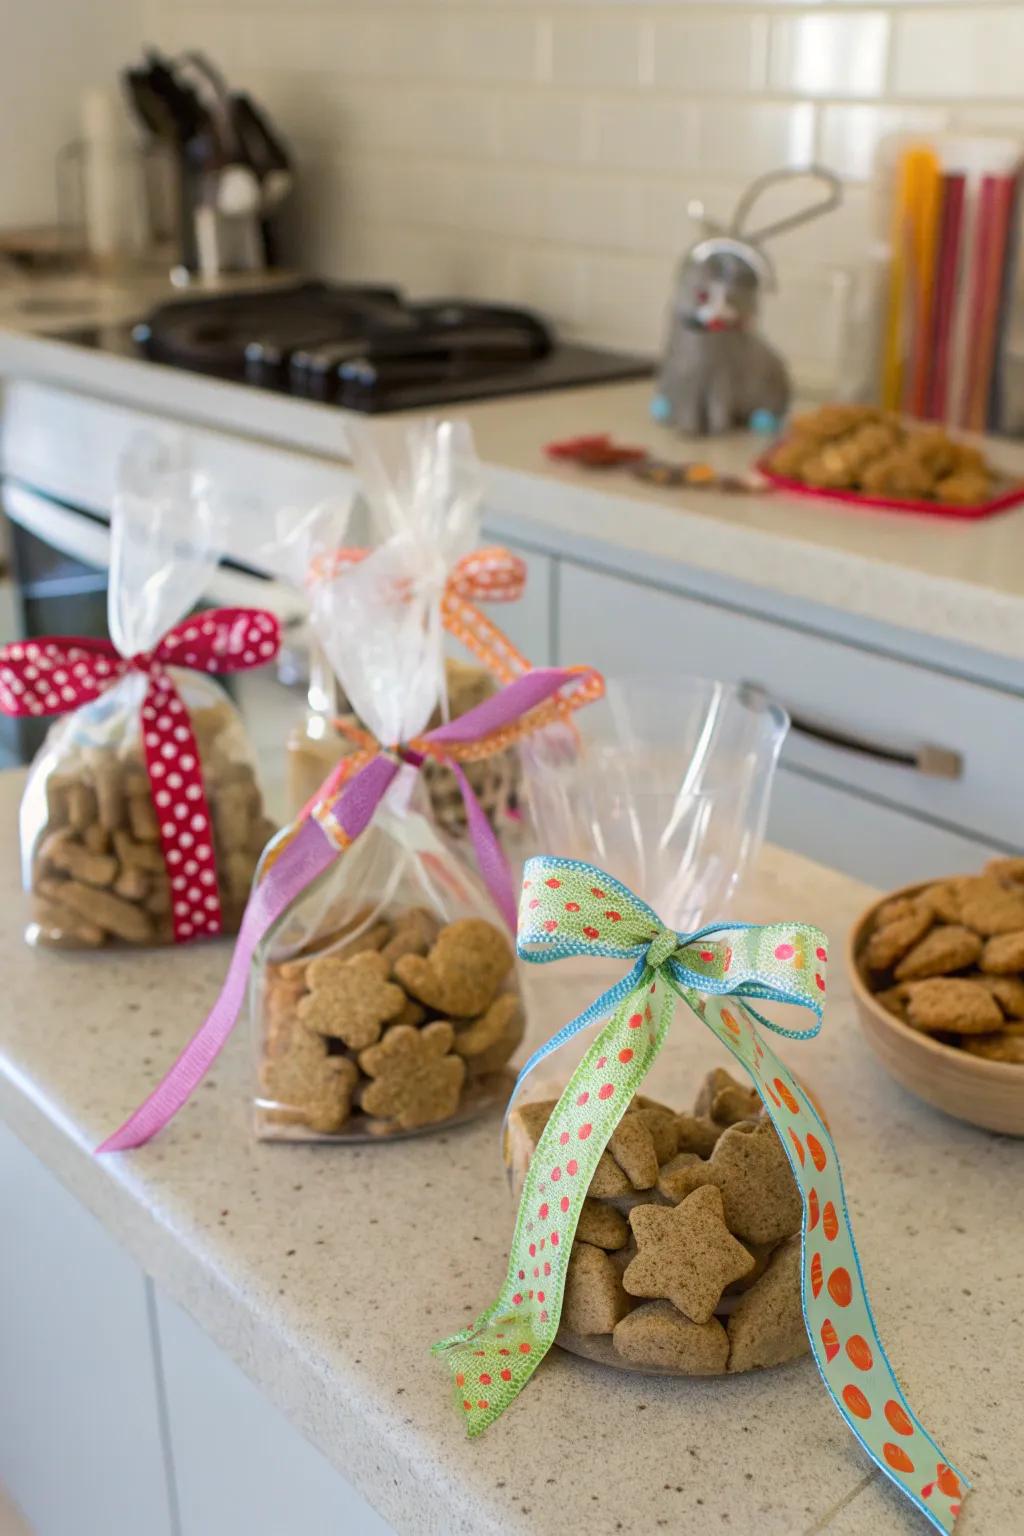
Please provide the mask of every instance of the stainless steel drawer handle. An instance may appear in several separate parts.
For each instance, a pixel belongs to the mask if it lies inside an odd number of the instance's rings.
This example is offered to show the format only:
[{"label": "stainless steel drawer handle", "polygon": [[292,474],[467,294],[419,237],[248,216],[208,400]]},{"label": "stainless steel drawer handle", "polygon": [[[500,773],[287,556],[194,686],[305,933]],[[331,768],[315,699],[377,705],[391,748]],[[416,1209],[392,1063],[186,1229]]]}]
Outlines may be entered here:
[{"label": "stainless steel drawer handle", "polygon": [[[874,760],[911,769],[928,776],[955,780],[963,777],[963,756],[954,750],[927,743],[911,746],[877,741],[851,734],[837,727],[810,718],[787,708],[790,718],[791,730],[812,740]],[[759,683],[741,685],[764,697],[772,697]]]}]

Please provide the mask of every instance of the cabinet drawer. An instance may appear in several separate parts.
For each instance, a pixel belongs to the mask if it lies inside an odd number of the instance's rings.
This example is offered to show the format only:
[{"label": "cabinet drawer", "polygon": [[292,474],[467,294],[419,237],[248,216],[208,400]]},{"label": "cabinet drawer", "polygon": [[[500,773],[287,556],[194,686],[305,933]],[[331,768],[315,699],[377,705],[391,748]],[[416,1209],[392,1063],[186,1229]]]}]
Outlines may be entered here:
[{"label": "cabinet drawer", "polygon": [[[1010,848],[1024,847],[1024,820],[1018,788],[1024,756],[1024,698],[789,626],[565,562],[560,579],[559,659],[585,660],[613,674],[688,672],[759,683],[798,720],[844,738],[850,745],[831,745],[793,728],[784,750],[784,762],[807,769],[822,779]],[[960,759],[958,777],[936,777],[880,755],[891,750],[911,757],[924,745],[945,749]]]},{"label": "cabinet drawer", "polygon": [[941,828],[903,811],[870,802],[852,792],[781,767],[773,787],[766,836],[772,842],[885,890],[952,874],[976,870],[999,850],[964,834]]}]

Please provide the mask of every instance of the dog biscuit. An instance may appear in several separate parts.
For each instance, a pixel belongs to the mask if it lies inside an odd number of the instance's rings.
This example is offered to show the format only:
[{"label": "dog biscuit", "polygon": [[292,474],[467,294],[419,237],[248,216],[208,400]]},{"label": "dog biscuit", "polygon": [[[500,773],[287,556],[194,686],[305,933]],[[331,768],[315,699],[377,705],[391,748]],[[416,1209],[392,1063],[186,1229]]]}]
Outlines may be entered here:
[{"label": "dog biscuit", "polygon": [[640,1251],[622,1276],[625,1289],[632,1295],[649,1299],[669,1300],[693,1322],[704,1323],[711,1318],[726,1286],[750,1273],[756,1263],[745,1247],[732,1236],[725,1224],[722,1194],[711,1184],[695,1190],[675,1207],[640,1205],[630,1211],[630,1223]]},{"label": "dog biscuit", "polygon": [[307,1028],[319,1034],[340,1039],[351,1049],[358,1051],[374,1044],[380,1037],[384,1023],[398,1015],[406,1005],[407,999],[401,988],[387,981],[389,968],[383,955],[369,950],[343,960],[329,954],[315,959],[307,966],[305,981],[309,991],[298,1006],[298,1016]]},{"label": "dog biscuit", "polygon": [[579,1240],[573,1246],[566,1274],[560,1325],[566,1332],[583,1336],[612,1333],[630,1307],[618,1272],[602,1249]]},{"label": "dog biscuit", "polygon": [[729,1371],[736,1372],[784,1364],[809,1352],[809,1344],[801,1302],[801,1252],[799,1236],[793,1236],[776,1248],[764,1272],[742,1296],[728,1319]]},{"label": "dog biscuit", "polygon": [[401,1025],[388,1031],[381,1041],[360,1052],[359,1065],[372,1080],[362,1091],[361,1106],[367,1114],[394,1124],[405,1130],[415,1129],[451,1118],[457,1108],[466,1073],[465,1063],[456,1055],[450,1054],[455,1034],[448,1022],[437,1021],[418,1029]]},{"label": "dog biscuit", "polygon": [[978,935],[962,925],[943,925],[934,928],[902,958],[895,968],[895,976],[899,981],[915,980],[946,975],[968,967],[977,961],[982,951],[982,942]]},{"label": "dog biscuit", "polygon": [[482,919],[470,918],[453,922],[442,929],[428,955],[405,954],[394,963],[394,974],[406,990],[421,1002],[447,1016],[472,1018],[484,1013],[512,968],[513,958],[509,943],[494,925]]},{"label": "dog biscuit", "polygon": [[907,988],[906,1017],[912,1027],[924,1033],[941,1032],[969,1035],[990,1033],[1003,1023],[1003,1015],[995,998],[981,983],[967,979],[939,977],[909,984]]},{"label": "dog biscuit", "polygon": [[685,1317],[668,1301],[654,1300],[637,1307],[618,1323],[613,1334],[613,1347],[622,1358],[639,1367],[661,1369],[688,1375],[722,1374],[726,1369],[729,1347],[727,1332],[715,1317],[702,1324],[695,1324]]}]

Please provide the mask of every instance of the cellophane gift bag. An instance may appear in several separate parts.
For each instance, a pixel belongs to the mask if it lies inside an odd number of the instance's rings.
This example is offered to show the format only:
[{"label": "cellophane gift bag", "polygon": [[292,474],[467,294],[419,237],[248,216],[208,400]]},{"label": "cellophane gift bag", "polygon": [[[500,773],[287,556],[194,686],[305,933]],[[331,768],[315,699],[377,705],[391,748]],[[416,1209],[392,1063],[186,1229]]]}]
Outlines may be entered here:
[{"label": "cellophane gift bag", "polygon": [[[454,769],[418,753],[418,762],[404,761],[365,828],[329,869],[293,904],[257,958],[250,992],[258,1071],[257,1130],[263,1137],[357,1139],[408,1134],[466,1118],[506,1098],[512,1082],[506,1067],[524,1035],[524,1016],[509,925],[466,856],[458,856],[444,835],[455,819],[439,809],[439,794],[461,796]],[[398,436],[355,434],[352,445],[362,489],[374,513],[379,543],[370,551],[339,551],[336,518],[305,524],[297,543],[309,571],[310,619],[316,642],[351,709],[340,723],[348,747],[331,779],[334,794],[383,746],[406,756],[401,746],[485,703],[498,686],[478,669],[458,697],[449,684],[464,681],[445,659],[445,603],[452,578],[474,551],[479,531],[480,471],[468,432],[456,426],[428,424]],[[491,753],[459,767],[475,790],[486,785]]]},{"label": "cellophane gift bag", "polygon": [[[807,1351],[799,1288],[800,1198],[784,1153],[755,1089],[740,1082],[720,1063],[728,1059],[709,1036],[701,1055],[690,1038],[669,1040],[603,1152],[590,1184],[567,1274],[558,1341],[563,1347],[622,1369],[711,1374],[769,1362],[764,1340],[751,1343],[745,1316],[769,1301],[786,1321],[770,1344],[779,1359]],[[676,931],[693,932],[708,918],[723,918],[762,837],[775,761],[786,729],[785,716],[754,691],[678,675],[670,679],[610,680],[604,701],[586,715],[573,735],[552,730],[522,746],[536,846],[614,876]],[[504,1149],[516,1198],[520,1198],[537,1144],[590,1040],[580,1034],[530,1074],[509,1115]],[[678,1206],[699,1189],[700,1231],[715,1234],[718,1246],[692,1296],[682,1287],[670,1301],[646,1258],[665,1208]],[[529,977],[559,1020],[570,1020],[623,974],[621,959],[581,957],[578,943],[559,965]],[[583,929],[600,949],[624,929],[629,913],[610,883],[595,875],[580,896],[557,869],[542,886],[541,910],[565,889],[572,909],[591,914]],[[723,1211],[718,1171],[742,1163],[747,1177],[744,1196]],[[761,1293],[753,1297],[754,1286],[770,1270]]]},{"label": "cellophane gift bag", "polygon": [[239,715],[212,674],[267,664],[278,648],[278,621],[269,613],[237,609],[194,612],[219,558],[227,512],[217,488],[191,461],[181,440],[146,434],[132,441],[120,465],[112,513],[108,618],[111,642],[74,637],[16,641],[0,654],[0,704],[7,713],[37,716],[60,712],[32,766],[19,813],[24,879],[31,901],[28,942],[60,948],[163,944],[237,930],[259,856],[275,829],[265,813],[255,762]]},{"label": "cellophane gift bag", "polygon": [[[355,445],[363,475],[363,492],[354,501],[328,500],[299,518],[286,511],[280,517],[277,539],[265,555],[297,589],[308,595],[317,618],[307,629],[308,705],[303,721],[288,734],[286,772],[289,815],[302,815],[339,762],[357,754],[367,731],[352,707],[318,631],[331,624],[332,578],[363,551],[344,546],[350,522],[368,520],[378,543],[394,536],[393,496],[399,481],[407,488],[418,472],[412,448],[408,464],[396,465],[396,448],[405,446],[393,435],[387,448],[378,448],[379,428],[371,444]],[[452,619],[467,611],[479,624],[478,604],[515,602],[522,594],[527,572],[522,561],[505,550],[475,549],[454,562],[448,574],[441,624],[446,631],[443,686],[428,725],[461,716],[489,698],[527,663],[488,621],[482,621],[483,634],[472,634]],[[519,823],[520,771],[518,751],[511,746],[463,763],[463,772],[496,833],[514,831]],[[465,805],[455,774],[447,764],[429,759],[421,766],[436,824],[457,841],[469,836]],[[483,491],[481,470],[468,436],[459,461],[460,496],[466,508],[478,507]],[[467,637],[471,642],[472,657],[466,654]]]},{"label": "cellophane gift bag", "polygon": [[[854,1238],[837,1148],[821,1105],[774,1047],[779,1034],[797,1051],[822,1028],[830,958],[826,934],[788,915],[762,925],[740,922],[727,911],[733,888],[761,838],[769,779],[788,721],[756,691],[675,678],[608,686],[608,719],[591,710],[576,735],[526,743],[527,778],[542,851],[524,864],[516,943],[561,1027],[525,1063],[507,1118],[505,1146],[518,1201],[506,1272],[493,1301],[470,1323],[433,1346],[450,1371],[455,1406],[471,1437],[483,1433],[515,1401],[554,1344],[621,1372],[714,1378],[779,1367],[810,1352],[831,1401],[875,1467],[941,1532],[951,1533],[969,1485],[915,1415],[888,1358],[872,1312]],[[550,983],[575,962],[589,968],[571,984],[563,1007]],[[570,1064],[545,1085],[545,1069],[568,1056]],[[707,1056],[709,1046],[736,1074]]]}]

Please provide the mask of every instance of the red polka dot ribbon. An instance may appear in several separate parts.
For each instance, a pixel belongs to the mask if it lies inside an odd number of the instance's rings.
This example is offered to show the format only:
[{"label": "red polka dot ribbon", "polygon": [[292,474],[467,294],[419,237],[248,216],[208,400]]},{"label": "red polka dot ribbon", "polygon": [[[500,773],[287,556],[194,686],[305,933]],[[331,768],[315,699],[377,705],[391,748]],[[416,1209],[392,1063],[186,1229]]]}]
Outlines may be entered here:
[{"label": "red polka dot ribbon", "polygon": [[94,701],[134,671],[148,679],[140,710],[140,732],[153,804],[159,823],[161,847],[171,887],[173,928],[176,943],[220,933],[222,923],[211,822],[197,745],[188,712],[168,667],[172,664],[213,675],[226,674],[266,664],[279,652],[281,630],[275,615],[263,610],[228,608],[205,611],[170,630],[152,651],[125,659],[109,641],[85,637],[48,637],[12,643],[0,649],[0,709],[7,715],[24,717],[68,713]]},{"label": "red polka dot ribbon", "polygon": [[[632,971],[536,1052],[521,1072],[518,1087],[540,1061],[590,1023],[606,1019],[547,1122],[525,1176],[505,1283],[496,1302],[470,1327],[434,1346],[452,1368],[457,1402],[472,1436],[481,1433],[521,1391],[557,1336],[569,1254],[587,1190],[612,1134],[655,1061],[681,998],[750,1074],[781,1140],[803,1199],[802,1252],[803,1307],[812,1354],[832,1401],[868,1455],[939,1531],[951,1531],[968,1485],[914,1415],[889,1364],[870,1309],[848,1214],[839,1159],[829,1131],[799,1082],[772,1051],[759,1027],[801,1040],[818,1033],[827,981],[828,943],[821,931],[805,925],[714,925],[695,934],[676,934],[624,886],[594,866],[568,859],[534,858],[526,866],[519,911],[518,946],[522,958],[542,963],[587,953],[633,961]],[[800,1004],[817,1015],[807,1029],[785,1029],[748,1007],[746,999]]]}]

